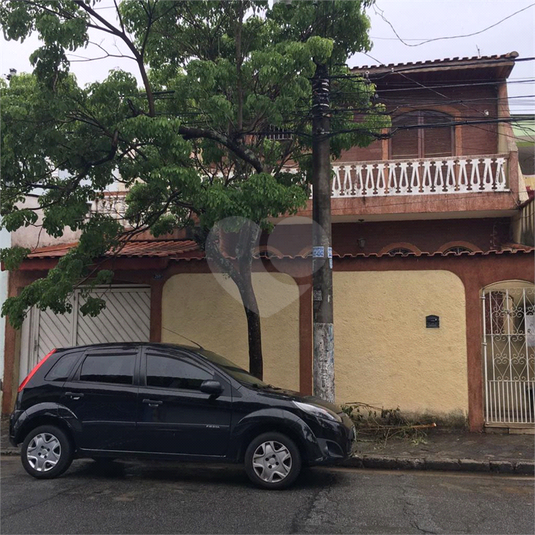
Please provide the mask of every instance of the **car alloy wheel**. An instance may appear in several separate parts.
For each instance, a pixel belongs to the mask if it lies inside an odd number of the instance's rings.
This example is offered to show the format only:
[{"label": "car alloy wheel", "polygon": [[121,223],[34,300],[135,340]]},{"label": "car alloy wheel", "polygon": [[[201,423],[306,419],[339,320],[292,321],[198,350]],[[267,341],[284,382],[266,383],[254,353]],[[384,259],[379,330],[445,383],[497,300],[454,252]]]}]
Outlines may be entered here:
[{"label": "car alloy wheel", "polygon": [[59,476],[70,466],[73,458],[73,449],[70,441],[64,431],[59,428],[52,425],[44,425],[33,430],[26,436],[21,449],[21,459],[23,466],[28,473],[34,477],[39,479],[52,478]]},{"label": "car alloy wheel", "polygon": [[256,484],[264,488],[277,489],[288,487],[295,481],[301,469],[301,457],[297,447],[293,441],[281,433],[274,432],[263,434],[253,440],[247,449],[245,456],[245,468],[250,479]]}]

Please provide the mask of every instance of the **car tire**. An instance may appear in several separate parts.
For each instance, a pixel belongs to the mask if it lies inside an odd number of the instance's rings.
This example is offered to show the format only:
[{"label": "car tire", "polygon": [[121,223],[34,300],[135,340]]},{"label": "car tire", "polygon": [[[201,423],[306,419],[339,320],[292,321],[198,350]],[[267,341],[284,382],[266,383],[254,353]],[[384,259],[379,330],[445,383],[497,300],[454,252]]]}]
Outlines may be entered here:
[{"label": "car tire", "polygon": [[297,446],[291,439],[282,433],[274,432],[269,432],[257,436],[249,445],[245,454],[245,470],[250,480],[259,487],[272,490],[286,488],[293,484],[300,472],[302,464],[301,455]]},{"label": "car tire", "polygon": [[57,477],[64,473],[68,469],[72,462],[73,458],[73,447],[68,437],[64,431],[57,427],[52,425],[43,425],[32,430],[26,437],[21,448],[21,458],[22,464],[27,473],[37,479],[49,479]]}]

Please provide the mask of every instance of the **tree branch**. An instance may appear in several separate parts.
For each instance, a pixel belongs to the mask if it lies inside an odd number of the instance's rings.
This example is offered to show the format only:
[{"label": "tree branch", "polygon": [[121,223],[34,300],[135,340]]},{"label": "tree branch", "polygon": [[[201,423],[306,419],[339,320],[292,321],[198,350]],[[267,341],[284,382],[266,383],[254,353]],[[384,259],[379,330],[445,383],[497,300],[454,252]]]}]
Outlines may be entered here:
[{"label": "tree branch", "polygon": [[264,172],[264,168],[260,159],[249,149],[231,140],[226,136],[218,133],[212,130],[192,127],[180,126],[178,132],[187,140],[199,138],[203,138],[210,139],[219,143],[231,150],[235,154],[251,165],[258,173]]},{"label": "tree branch", "polygon": [[[149,107],[149,116],[154,117],[155,115],[155,103],[151,85],[146,71],[142,54],[137,49],[133,43],[129,38],[124,31],[114,26],[99,14],[89,5],[84,2],[84,0],[73,0],[75,4],[85,11],[105,26],[108,32],[120,38],[132,52],[136,60],[143,82]],[[105,27],[100,29],[106,31]]]}]

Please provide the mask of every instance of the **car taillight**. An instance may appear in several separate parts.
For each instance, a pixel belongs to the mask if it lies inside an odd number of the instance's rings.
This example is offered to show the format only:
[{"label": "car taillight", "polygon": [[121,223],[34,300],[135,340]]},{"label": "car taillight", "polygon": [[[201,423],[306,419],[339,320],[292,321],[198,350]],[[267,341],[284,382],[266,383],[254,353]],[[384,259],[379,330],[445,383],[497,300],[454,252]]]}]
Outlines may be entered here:
[{"label": "car taillight", "polygon": [[55,353],[56,349],[54,349],[42,358],[29,374],[23,381],[20,385],[18,389],[19,394],[23,389],[37,371],[50,356],[54,353]]}]

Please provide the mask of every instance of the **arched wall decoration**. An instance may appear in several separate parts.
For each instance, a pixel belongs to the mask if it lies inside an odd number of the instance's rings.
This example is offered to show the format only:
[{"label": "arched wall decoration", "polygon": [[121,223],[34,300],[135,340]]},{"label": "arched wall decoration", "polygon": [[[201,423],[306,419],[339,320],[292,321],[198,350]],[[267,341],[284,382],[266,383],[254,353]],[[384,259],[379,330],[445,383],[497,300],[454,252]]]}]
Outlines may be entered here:
[{"label": "arched wall decoration", "polygon": [[[268,245],[261,245],[257,247],[256,247],[253,253],[254,256],[258,256],[263,255],[268,257],[273,255],[274,256],[278,258],[282,258],[284,255],[280,250],[272,246]],[[264,253],[268,253],[267,255]]]},{"label": "arched wall decoration", "polygon": [[406,242],[395,242],[397,243],[392,243],[382,248],[379,252],[379,256],[390,254],[393,250],[400,249],[405,249],[418,256],[422,254],[422,251],[417,247],[410,243]]},{"label": "arched wall decoration", "polygon": [[470,242],[459,240],[451,241],[444,244],[436,250],[438,253],[444,253],[451,249],[456,247],[463,248],[472,252],[482,252],[482,249]]}]

